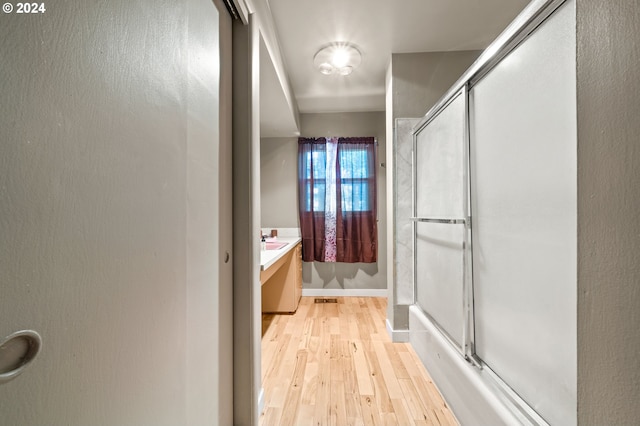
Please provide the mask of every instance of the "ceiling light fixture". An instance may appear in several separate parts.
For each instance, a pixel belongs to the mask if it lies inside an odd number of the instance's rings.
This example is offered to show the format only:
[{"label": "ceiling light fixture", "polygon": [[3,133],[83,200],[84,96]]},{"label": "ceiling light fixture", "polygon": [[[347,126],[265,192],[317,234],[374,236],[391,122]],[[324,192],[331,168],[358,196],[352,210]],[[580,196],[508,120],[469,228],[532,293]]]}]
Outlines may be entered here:
[{"label": "ceiling light fixture", "polygon": [[351,74],[356,67],[361,63],[361,53],[354,45],[344,42],[335,42],[322,47],[315,55],[313,60],[316,67],[322,74],[327,75],[335,74],[345,76]]}]

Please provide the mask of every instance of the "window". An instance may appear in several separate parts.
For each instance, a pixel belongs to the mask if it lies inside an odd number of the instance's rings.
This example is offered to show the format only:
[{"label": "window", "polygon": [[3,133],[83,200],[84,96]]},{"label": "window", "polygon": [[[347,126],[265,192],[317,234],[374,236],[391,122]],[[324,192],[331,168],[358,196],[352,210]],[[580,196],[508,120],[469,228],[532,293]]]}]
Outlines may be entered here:
[{"label": "window", "polygon": [[[339,169],[338,183],[328,183],[341,189],[341,203],[342,211],[348,212],[371,211],[373,207],[371,201],[369,184],[371,173],[369,169],[373,162],[372,155],[373,151],[362,149],[352,149],[348,150],[341,150],[338,157]],[[305,158],[300,160],[304,163],[304,186],[305,190],[302,196],[305,201],[305,211],[321,212],[325,210],[327,189],[326,168],[326,151],[310,151],[303,154]]]},{"label": "window", "polygon": [[340,185],[342,193],[342,210],[355,212],[364,211],[371,211],[373,207],[370,200],[369,193],[369,184],[370,176],[369,165],[373,163],[373,159],[368,157],[374,153],[363,149],[352,149],[350,150],[341,150],[339,153],[340,175]]},{"label": "window", "polygon": [[304,153],[305,158],[301,160],[304,162],[304,184],[305,192],[301,195],[305,201],[305,211],[311,211],[313,202],[313,212],[319,212],[324,211],[325,207],[326,166],[326,153],[323,151],[314,151]]},{"label": "window", "polygon": [[300,138],[298,146],[298,171],[300,224],[303,246],[303,260],[308,261],[335,262],[360,262],[371,263],[377,260],[377,236],[375,142],[374,137],[348,138]]}]

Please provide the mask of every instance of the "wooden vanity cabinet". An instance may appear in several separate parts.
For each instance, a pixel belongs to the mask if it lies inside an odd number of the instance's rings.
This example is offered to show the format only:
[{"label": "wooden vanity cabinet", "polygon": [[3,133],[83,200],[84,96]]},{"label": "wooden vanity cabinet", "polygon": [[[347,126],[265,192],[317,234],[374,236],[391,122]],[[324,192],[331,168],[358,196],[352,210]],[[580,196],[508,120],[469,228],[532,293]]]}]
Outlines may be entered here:
[{"label": "wooden vanity cabinet", "polygon": [[288,252],[272,266],[266,270],[261,272],[262,296],[262,312],[287,312],[291,313],[296,311],[302,294],[302,246],[299,242],[295,247]]}]

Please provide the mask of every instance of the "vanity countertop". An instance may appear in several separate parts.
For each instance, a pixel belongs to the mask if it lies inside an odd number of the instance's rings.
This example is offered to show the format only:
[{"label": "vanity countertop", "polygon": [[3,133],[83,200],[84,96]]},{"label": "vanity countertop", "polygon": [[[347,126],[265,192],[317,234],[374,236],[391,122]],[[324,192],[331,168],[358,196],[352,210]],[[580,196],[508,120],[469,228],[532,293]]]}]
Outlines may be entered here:
[{"label": "vanity countertop", "polygon": [[261,272],[267,269],[279,260],[283,256],[292,249],[301,241],[301,237],[275,237],[273,238],[267,238],[266,241],[269,242],[275,242],[286,243],[286,246],[276,250],[261,250],[260,253]]}]

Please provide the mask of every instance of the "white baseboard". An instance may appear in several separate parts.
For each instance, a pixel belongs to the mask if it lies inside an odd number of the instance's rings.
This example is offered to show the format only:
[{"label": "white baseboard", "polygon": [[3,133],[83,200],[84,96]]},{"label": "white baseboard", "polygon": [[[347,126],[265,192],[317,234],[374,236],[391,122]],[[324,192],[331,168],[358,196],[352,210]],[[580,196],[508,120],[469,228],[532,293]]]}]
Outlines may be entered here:
[{"label": "white baseboard", "polygon": [[264,409],[265,399],[265,394],[264,389],[265,388],[261,387],[259,392],[258,401],[258,415],[260,415],[263,413]]},{"label": "white baseboard", "polygon": [[302,296],[321,297],[387,297],[387,289],[329,289],[331,288],[323,289],[302,288]]},{"label": "white baseboard", "polygon": [[409,336],[410,338],[409,330],[394,330],[391,325],[387,317],[386,322],[386,328],[389,335],[393,343],[404,343],[409,342]]}]

